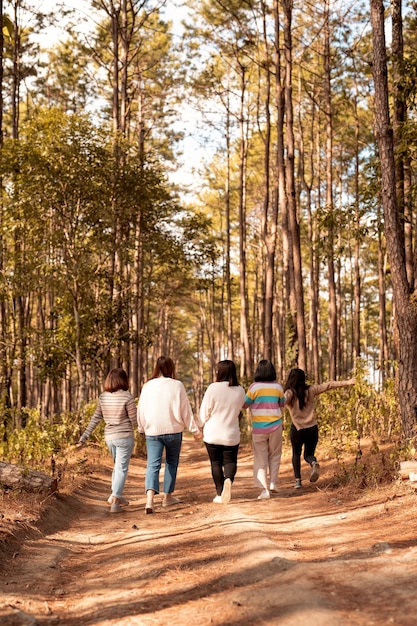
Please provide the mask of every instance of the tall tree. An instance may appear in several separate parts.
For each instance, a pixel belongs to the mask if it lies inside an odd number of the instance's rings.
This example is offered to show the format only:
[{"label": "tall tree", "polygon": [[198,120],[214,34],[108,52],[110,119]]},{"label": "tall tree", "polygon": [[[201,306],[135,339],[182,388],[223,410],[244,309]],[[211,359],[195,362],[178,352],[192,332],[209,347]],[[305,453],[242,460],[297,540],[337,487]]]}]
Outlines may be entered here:
[{"label": "tall tree", "polygon": [[284,44],[285,66],[285,83],[286,147],[286,199],[288,206],[288,221],[290,233],[292,264],[294,269],[292,290],[294,290],[294,298],[296,306],[296,314],[297,346],[298,350],[297,359],[299,367],[307,369],[307,353],[305,323],[305,313],[300,234],[300,227],[295,185],[295,153],[292,74],[293,70],[292,18],[293,6],[293,0],[283,0],[284,18]]},{"label": "tall tree", "polygon": [[417,343],[415,339],[417,335],[417,315],[415,303],[416,294],[410,291],[406,268],[403,231],[399,216],[396,183],[393,131],[390,118],[388,88],[387,56],[385,38],[384,5],[382,0],[370,0],[373,48],[373,70],[375,93],[375,127],[379,150],[381,169],[381,200],[384,212],[384,222],[388,256],[390,264],[399,341],[398,386],[403,432],[406,438],[414,438],[417,433]]},{"label": "tall tree", "polygon": [[[281,241],[282,247],[282,262],[283,288],[284,296],[275,295],[279,305],[277,313],[276,326],[281,331],[278,335],[281,340],[277,342],[277,358],[280,364],[281,376],[288,361],[286,352],[287,342],[290,346],[295,333],[296,323],[293,316],[296,306],[294,292],[291,288],[293,268],[290,264],[290,248],[288,218],[288,207],[286,199],[286,181],[284,135],[285,113],[285,87],[282,67],[284,63],[282,57],[280,4],[279,0],[274,0],[273,8],[274,22],[274,60],[275,82],[276,132],[275,158],[276,168],[274,175],[274,200],[276,213],[280,215],[282,237]],[[288,309],[291,334],[289,342],[285,331],[287,327],[287,315]]]},{"label": "tall tree", "polygon": [[239,135],[239,212],[239,265],[240,321],[241,343],[241,375],[248,378],[252,378],[253,364],[252,345],[249,333],[249,314],[247,280],[247,262],[246,211],[246,193],[247,189],[246,185],[247,165],[247,123],[245,113],[245,100],[247,85],[247,77],[245,60],[241,58],[239,49],[235,57],[239,68],[240,82]]},{"label": "tall tree", "polygon": [[337,372],[337,359],[339,346],[338,341],[338,323],[337,296],[334,255],[335,239],[334,209],[333,202],[333,116],[332,107],[330,41],[330,12],[329,1],[325,0],[324,7],[324,48],[323,52],[324,76],[325,117],[326,131],[326,211],[328,215],[327,220],[327,260],[329,292],[329,378],[335,381]]},{"label": "tall tree", "polygon": [[262,237],[264,246],[265,264],[265,271],[263,295],[264,304],[263,309],[263,357],[272,360],[274,356],[273,336],[275,277],[275,258],[277,235],[278,211],[278,198],[271,193],[271,152],[272,148],[271,129],[272,123],[271,119],[272,79],[271,69],[273,65],[270,49],[268,33],[268,21],[269,15],[265,2],[261,1],[262,19],[262,36],[261,53],[263,52],[260,66],[265,69],[264,124],[264,194],[262,218]]}]

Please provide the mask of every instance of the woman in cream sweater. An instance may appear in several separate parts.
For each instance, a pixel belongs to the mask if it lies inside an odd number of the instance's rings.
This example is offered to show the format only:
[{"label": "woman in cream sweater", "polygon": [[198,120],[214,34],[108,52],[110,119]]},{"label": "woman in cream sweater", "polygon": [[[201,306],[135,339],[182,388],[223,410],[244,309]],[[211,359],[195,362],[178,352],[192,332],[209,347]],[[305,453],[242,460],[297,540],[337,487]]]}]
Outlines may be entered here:
[{"label": "woman in cream sweater", "polygon": [[169,506],[180,502],[172,495],[175,487],[183,434],[185,427],[194,435],[195,439],[201,439],[200,430],[195,421],[183,382],[175,379],[175,369],[173,360],[169,357],[162,356],[157,359],[152,378],[144,384],[139,399],[137,416],[139,433],[145,434],[148,460],[145,480],[146,500],[145,513],[149,514],[153,513],[154,496],[160,492],[159,476],[164,452],[165,452],[165,468],[163,484],[164,497],[161,506]]},{"label": "woman in cream sweater", "polygon": [[240,440],[239,415],[245,401],[245,391],[238,383],[235,363],[229,359],[218,362],[216,382],[209,385],[205,393],[200,407],[199,418],[199,424],[203,429],[203,439],[210,459],[212,475],[216,490],[216,495],[213,502],[227,504],[231,498],[231,489],[237,469],[237,458]]}]

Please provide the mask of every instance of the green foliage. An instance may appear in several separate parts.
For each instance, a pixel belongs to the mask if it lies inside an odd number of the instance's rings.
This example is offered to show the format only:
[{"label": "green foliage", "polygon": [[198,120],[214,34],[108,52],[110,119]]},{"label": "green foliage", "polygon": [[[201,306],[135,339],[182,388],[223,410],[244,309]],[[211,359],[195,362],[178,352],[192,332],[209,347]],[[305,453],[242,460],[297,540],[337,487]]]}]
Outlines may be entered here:
[{"label": "green foliage", "polygon": [[[78,413],[65,413],[55,417],[49,421],[43,420],[38,409],[27,409],[23,410],[26,424],[24,428],[14,428],[12,419],[4,419],[0,424],[0,458],[7,462],[19,465],[26,468],[35,469],[46,472],[50,469],[52,462],[66,459],[71,446],[75,445],[88,424],[96,408],[96,402],[90,402],[84,406],[83,410]],[[104,437],[104,421],[102,421],[89,438],[89,442],[105,448]],[[9,409],[9,418],[11,413]]]},{"label": "green foliage", "polygon": [[[91,419],[92,415],[93,415],[97,405],[96,400],[85,405],[81,411],[80,419],[79,424],[79,431],[77,437],[80,436],[87,426]],[[104,434],[104,428],[105,424],[103,419],[92,433],[89,439],[90,442],[99,444],[103,444],[104,440],[103,436]]]},{"label": "green foliage", "polygon": [[[399,460],[406,458],[404,446],[401,442],[401,426],[400,413],[393,380],[387,380],[382,390],[377,389],[366,380],[363,368],[358,364],[355,386],[340,389],[321,395],[317,404],[316,413],[320,430],[321,445],[328,450],[329,456],[337,461],[337,467],[332,480],[332,486],[353,486],[358,489],[371,488],[395,478]],[[346,461],[347,457],[353,460]]]},{"label": "green foliage", "polygon": [[28,468],[45,470],[50,467],[51,460],[57,458],[64,458],[68,449],[68,445],[77,441],[79,434],[79,424],[76,416],[69,414],[64,414],[51,421],[42,421],[39,409],[23,409],[26,419],[26,427],[13,429],[1,422],[0,427],[0,456],[4,461],[20,465]]},{"label": "green foliage", "polygon": [[356,386],[343,388],[321,395],[318,400],[317,407],[317,415],[321,433],[332,440],[343,441],[350,441],[367,437],[371,437],[377,440],[389,439],[400,435],[399,409],[394,387],[394,380],[388,379],[382,389],[378,389],[366,380],[364,367],[357,363]]}]

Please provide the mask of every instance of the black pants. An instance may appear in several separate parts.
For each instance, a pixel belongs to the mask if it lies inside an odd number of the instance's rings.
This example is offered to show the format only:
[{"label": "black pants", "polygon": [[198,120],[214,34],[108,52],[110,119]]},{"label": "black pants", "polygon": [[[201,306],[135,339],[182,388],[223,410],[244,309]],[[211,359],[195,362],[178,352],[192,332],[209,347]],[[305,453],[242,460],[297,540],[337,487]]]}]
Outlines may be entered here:
[{"label": "black pants", "polygon": [[216,444],[210,444],[205,442],[211,465],[211,469],[213,480],[215,484],[217,495],[221,495],[225,479],[229,478],[233,482],[237,469],[237,459],[239,444],[232,446],[227,446]]},{"label": "black pants", "polygon": [[293,423],[291,424],[290,431],[290,439],[292,447],[292,462],[295,479],[301,479],[301,460],[302,448],[304,444],[304,458],[307,463],[311,465],[316,460],[315,451],[318,441],[318,426],[316,425],[309,428],[297,430]]}]

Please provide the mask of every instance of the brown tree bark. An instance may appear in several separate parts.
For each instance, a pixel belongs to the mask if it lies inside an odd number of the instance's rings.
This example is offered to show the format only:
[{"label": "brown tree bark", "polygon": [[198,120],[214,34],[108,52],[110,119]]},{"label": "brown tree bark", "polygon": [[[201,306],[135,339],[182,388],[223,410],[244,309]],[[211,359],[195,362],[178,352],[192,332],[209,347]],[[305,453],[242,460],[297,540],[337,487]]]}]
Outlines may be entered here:
[{"label": "brown tree bark", "polygon": [[271,200],[270,179],[271,147],[271,74],[270,69],[271,65],[266,20],[266,3],[261,2],[263,21],[263,48],[264,52],[263,65],[266,69],[264,113],[265,117],[264,148],[264,197],[262,219],[262,236],[264,244],[265,268],[263,295],[263,355],[265,359],[273,360],[273,314],[275,271],[275,255],[278,211],[277,213],[277,201]]},{"label": "brown tree bark", "polygon": [[241,376],[251,378],[253,369],[251,341],[249,335],[248,312],[248,304],[246,272],[246,169],[247,153],[246,130],[244,107],[246,87],[246,82],[245,65],[238,62],[240,66],[241,78],[240,107],[239,121],[240,135],[239,186],[239,271],[240,277],[239,282],[240,304],[240,329],[242,354],[241,363]]},{"label": "brown tree bark", "polygon": [[[296,323],[293,316],[296,306],[294,294],[290,287],[293,282],[292,278],[293,272],[291,263],[287,203],[286,196],[284,140],[285,96],[281,67],[282,61],[280,34],[281,27],[280,22],[279,1],[274,0],[274,28],[275,36],[274,40],[275,54],[275,97],[277,121],[276,157],[275,194],[276,209],[280,216],[282,235],[282,294],[274,293],[279,304],[277,312],[278,317],[276,321],[277,333],[278,360],[280,364],[280,370],[283,375],[289,360],[287,350],[293,336],[296,341]],[[287,317],[290,325],[290,341],[287,343]]]},{"label": "brown tree bark", "polygon": [[360,358],[361,354],[361,290],[360,253],[360,238],[359,234],[360,226],[359,193],[359,148],[360,132],[358,110],[358,104],[357,85],[355,84],[354,112],[355,114],[355,193],[354,201],[355,205],[355,230],[356,232],[354,244],[354,300],[353,323],[353,347],[355,360]]},{"label": "brown tree bark", "polygon": [[[309,370],[314,380],[318,381],[320,377],[319,366],[319,263],[317,252],[317,226],[315,216],[312,210],[312,183],[314,175],[314,161],[313,157],[314,135],[316,129],[315,108],[314,102],[312,102],[311,111],[310,128],[308,132],[309,138],[310,154],[309,158],[306,156],[304,142],[304,131],[301,111],[299,108],[299,116],[298,123],[300,131],[299,146],[300,161],[299,168],[300,181],[306,195],[306,206],[308,221],[307,225],[309,246],[309,324],[310,328],[309,355]],[[310,180],[307,181],[305,166],[307,159],[309,163]]]},{"label": "brown tree bark", "polygon": [[285,100],[286,132],[285,136],[286,144],[286,197],[288,205],[288,220],[291,236],[291,246],[294,271],[294,292],[296,307],[297,354],[297,365],[303,369],[307,369],[307,350],[305,326],[305,315],[300,234],[300,228],[295,188],[295,148],[294,131],[292,85],[292,12],[293,4],[292,0],[283,0],[284,18],[284,44],[285,66]]},{"label": "brown tree bark", "polygon": [[330,36],[329,13],[329,2],[326,0],[325,5],[324,50],[324,87],[326,130],[326,210],[328,214],[327,247],[328,284],[329,296],[329,378],[334,381],[337,376],[338,330],[337,292],[336,287],[334,255],[333,190],[333,127],[331,93],[330,58]]},{"label": "brown tree bark", "polygon": [[407,277],[402,227],[399,219],[396,188],[393,130],[390,121],[388,94],[387,60],[384,24],[384,6],[382,0],[371,0],[371,15],[373,50],[373,72],[375,92],[375,130],[378,143],[381,168],[381,198],[384,214],[385,232],[392,279],[394,301],[399,339],[398,389],[403,431],[405,438],[415,438],[417,431],[417,294],[411,292]]},{"label": "brown tree bark", "polygon": [[228,89],[227,93],[226,122],[226,175],[225,198],[226,239],[225,260],[226,301],[227,311],[227,336],[228,358],[234,361],[234,346],[233,327],[232,304],[231,271],[231,203],[230,199],[231,179],[231,148],[230,125],[230,101],[229,103],[230,94]]},{"label": "brown tree bark", "polygon": [[[5,299],[1,297],[0,302],[0,331],[1,335],[0,348],[0,394],[5,400],[6,406],[10,404],[10,392],[11,384],[8,366],[7,349],[7,311]],[[0,152],[3,148],[4,135],[3,126],[3,61],[4,39],[3,29],[1,27],[0,32]],[[3,272],[4,266],[4,245],[3,240],[0,236],[0,272]],[[3,199],[3,195],[0,196],[0,225],[3,229],[3,216],[4,212]],[[3,24],[3,0],[0,0],[0,16],[1,24]],[[1,187],[3,187],[3,182],[0,178]]]},{"label": "brown tree bark", "polygon": [[413,213],[410,200],[409,153],[404,136],[404,128],[407,121],[407,105],[404,90],[404,48],[402,14],[402,0],[391,0],[392,28],[392,42],[391,46],[392,56],[393,80],[392,79],[394,101],[393,114],[394,145],[396,170],[397,201],[401,221],[404,227],[404,240],[406,260],[407,276],[411,289],[414,289],[415,274],[413,247]]},{"label": "brown tree bark", "polygon": [[380,381],[382,385],[386,377],[386,371],[388,360],[388,347],[387,334],[386,311],[386,262],[385,264],[386,254],[383,247],[382,234],[378,228],[378,274],[379,296],[379,338],[379,363]]}]

